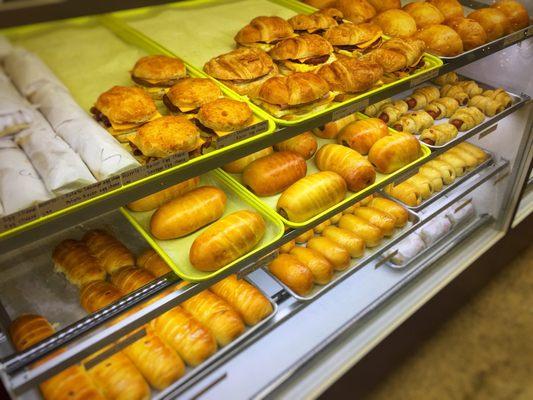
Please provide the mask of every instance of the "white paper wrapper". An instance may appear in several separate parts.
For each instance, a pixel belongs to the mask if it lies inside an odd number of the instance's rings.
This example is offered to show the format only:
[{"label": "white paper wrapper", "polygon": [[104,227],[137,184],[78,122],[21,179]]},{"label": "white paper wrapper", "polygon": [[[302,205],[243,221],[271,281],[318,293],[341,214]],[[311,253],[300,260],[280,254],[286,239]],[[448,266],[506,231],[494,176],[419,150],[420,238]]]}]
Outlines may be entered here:
[{"label": "white paper wrapper", "polygon": [[7,215],[20,210],[50,199],[53,197],[46,189],[40,177],[33,167],[30,161],[23,151],[9,138],[0,139],[0,200],[3,206],[3,212]]},{"label": "white paper wrapper", "polygon": [[41,114],[34,110],[34,121],[30,127],[15,135],[15,141],[24,151],[43,180],[48,190],[56,194],[63,194],[95,182],[96,181],[78,155],[58,136],[53,131],[51,127]]},{"label": "white paper wrapper", "polygon": [[11,52],[13,48],[11,43],[5,36],[1,35],[0,36],[0,62]]},{"label": "white paper wrapper", "polygon": [[4,209],[2,204],[0,202],[0,216],[3,216],[4,214]]},{"label": "white paper wrapper", "polygon": [[453,207],[452,210],[446,213],[447,218],[451,221],[454,226],[463,222],[475,216],[476,212],[474,205],[470,202],[468,204],[456,211],[456,207]]},{"label": "white paper wrapper", "polygon": [[32,121],[32,110],[30,105],[21,96],[2,69],[0,67],[0,137],[19,132],[23,129],[28,127]]},{"label": "white paper wrapper", "polygon": [[452,224],[447,217],[443,215],[439,215],[432,220],[425,224],[419,231],[420,236],[428,247],[452,229]]},{"label": "white paper wrapper", "polygon": [[420,237],[417,233],[413,233],[398,243],[396,247],[388,251],[384,255],[386,256],[396,251],[395,255],[391,257],[390,261],[396,265],[403,265],[422,251],[426,248],[426,244]]},{"label": "white paper wrapper", "polygon": [[50,83],[59,87],[68,92],[67,88],[65,87],[48,67],[37,55],[19,47],[15,47],[12,52],[5,57],[4,62],[4,67],[7,73],[20,92],[26,97],[28,97],[45,84]]},{"label": "white paper wrapper", "polygon": [[98,180],[102,180],[110,176],[140,165],[132,155],[125,150],[110,134],[90,117],[73,99],[69,94],[51,84],[47,84],[38,89],[30,99],[41,111],[56,132],[60,136],[77,152],[93,174]]}]

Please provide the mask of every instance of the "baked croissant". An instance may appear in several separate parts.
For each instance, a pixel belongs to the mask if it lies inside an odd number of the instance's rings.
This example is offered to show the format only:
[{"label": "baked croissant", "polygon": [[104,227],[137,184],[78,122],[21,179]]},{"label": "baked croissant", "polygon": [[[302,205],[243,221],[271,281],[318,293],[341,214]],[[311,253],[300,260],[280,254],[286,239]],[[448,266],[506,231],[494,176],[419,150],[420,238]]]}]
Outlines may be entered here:
[{"label": "baked croissant", "polygon": [[511,96],[504,90],[500,88],[492,90],[485,90],[482,94],[482,96],[490,98],[498,102],[503,105],[504,109],[510,106],[513,102],[513,100]]},{"label": "baked croissant", "polygon": [[442,75],[436,78],[433,82],[439,86],[443,86],[447,84],[453,84],[459,81],[459,78],[456,72],[449,72],[447,73]]},{"label": "baked croissant", "polygon": [[334,273],[334,267],[324,256],[315,250],[306,247],[296,246],[291,250],[289,254],[295,257],[310,270],[313,276],[313,280],[315,284],[323,285],[330,282]]},{"label": "baked croissant", "polygon": [[486,160],[489,157],[487,153],[478,147],[468,142],[463,142],[454,147],[454,148],[472,155],[473,156],[478,160],[478,164],[480,164]]},{"label": "baked croissant", "polygon": [[411,184],[416,187],[421,196],[422,200],[429,198],[433,194],[434,190],[430,180],[423,175],[415,174],[409,178],[405,181]]},{"label": "baked croissant", "polygon": [[391,200],[381,197],[373,197],[369,203],[369,206],[387,213],[393,217],[395,221],[395,228],[401,228],[406,225],[409,218],[409,215],[406,209],[395,202]]},{"label": "baked croissant", "polygon": [[95,312],[119,300],[123,295],[121,291],[112,284],[106,281],[93,281],[82,287],[80,293],[80,301],[83,308],[89,313]]},{"label": "baked croissant", "polygon": [[440,94],[441,92],[441,97],[449,97],[453,98],[458,101],[459,105],[466,105],[469,99],[468,95],[462,87],[455,84],[445,84],[441,89]]},{"label": "baked croissant", "polygon": [[316,236],[307,242],[307,247],[314,250],[318,252],[332,264],[335,270],[340,271],[345,270],[349,266],[350,262],[350,255],[347,249],[336,242],[326,237],[322,236]]},{"label": "baked croissant", "polygon": [[114,273],[110,276],[110,280],[112,284],[116,286],[122,293],[127,294],[132,292],[148,284],[154,280],[155,276],[143,268],[134,266],[130,266],[122,269]]},{"label": "baked croissant", "polygon": [[486,115],[491,117],[501,112],[504,108],[503,104],[499,102],[488,97],[485,97],[481,95],[474,95],[469,101],[468,105],[471,106],[476,107]]},{"label": "baked croissant", "polygon": [[420,191],[418,187],[409,182],[405,181],[397,185],[390,185],[385,188],[385,192],[391,196],[399,200],[408,206],[415,207],[421,204],[422,200],[422,196]]},{"label": "baked croissant", "polygon": [[368,160],[356,151],[344,146],[337,144],[326,144],[319,149],[315,156],[315,163],[318,169],[322,171],[332,171],[340,175],[346,181],[347,187],[350,191],[356,192],[374,183],[376,175],[374,169]]},{"label": "baked croissant", "polygon": [[466,80],[468,81],[460,81],[454,85],[459,86],[464,90],[464,91],[470,98],[483,92],[483,90],[476,82],[471,80]]},{"label": "baked croissant", "polygon": [[443,118],[449,118],[459,107],[459,102],[455,99],[451,97],[442,97],[433,101],[425,107],[425,111],[435,120]]},{"label": "baked croissant", "polygon": [[458,109],[449,119],[449,122],[458,128],[459,131],[466,131],[471,129],[483,122],[485,118],[485,116],[478,108],[474,107],[466,107]]},{"label": "baked croissant", "polygon": [[393,101],[389,98],[390,99],[385,99],[376,103],[370,105],[365,108],[363,112],[366,115],[370,117],[377,117],[382,109],[384,107],[392,102]]},{"label": "baked croissant", "polygon": [[353,215],[361,218],[365,220],[369,223],[379,228],[382,232],[384,236],[389,237],[393,234],[395,227],[395,219],[388,213],[378,209],[364,206],[359,208],[355,209]]},{"label": "baked croissant", "polygon": [[147,270],[156,277],[159,277],[171,272],[172,270],[168,265],[159,255],[155,250],[151,249],[147,249],[140,254],[137,258],[136,262],[138,266]]},{"label": "baked croissant", "polygon": [[384,174],[388,174],[393,172],[416,160],[420,154],[420,143],[416,138],[409,134],[399,132],[395,134],[387,136],[377,141],[372,147],[368,156],[368,160],[376,167],[377,171]]},{"label": "baked croissant", "polygon": [[123,267],[134,265],[135,260],[133,254],[118,240],[107,232],[100,230],[91,230],[84,235],[83,240],[87,245],[90,250],[97,258],[106,271],[110,274]]},{"label": "baked croissant", "polygon": [[442,178],[444,184],[448,185],[452,183],[456,178],[456,173],[454,167],[448,163],[438,159],[434,159],[426,163],[425,166],[431,167],[437,170],[440,174]]},{"label": "baked croissant", "polygon": [[360,60],[349,57],[343,57],[329,64],[325,64],[318,70],[317,74],[325,80],[330,85],[330,90],[345,93],[357,93],[369,90],[380,80],[383,75],[383,69],[380,64],[369,60]]},{"label": "baked croissant", "polygon": [[407,103],[403,100],[397,100],[383,106],[380,111],[378,115],[380,119],[384,121],[386,124],[391,125],[395,123],[408,111],[408,107]]},{"label": "baked croissant", "polygon": [[477,158],[471,154],[465,151],[460,149],[460,148],[455,147],[445,152],[444,154],[451,154],[455,156],[460,158],[464,163],[464,165],[468,168],[466,169],[471,169],[477,166],[479,163]]},{"label": "baked croissant", "polygon": [[379,228],[360,217],[350,214],[346,214],[341,217],[339,223],[339,227],[350,231],[356,234],[364,240],[365,246],[371,248],[379,245],[383,238],[383,233]]},{"label": "baked croissant", "polygon": [[23,314],[12,321],[9,327],[9,332],[13,345],[17,351],[23,351],[35,345],[48,337],[53,335],[55,331],[51,324],[43,317],[39,315],[29,314]]},{"label": "baked croissant", "polygon": [[296,293],[303,296],[308,294],[313,287],[314,278],[312,272],[301,262],[294,256],[287,254],[281,254],[269,264],[268,268],[271,273]]},{"label": "baked croissant", "polygon": [[423,110],[419,110],[404,115],[393,125],[393,129],[404,132],[418,135],[422,130],[430,127],[433,125],[434,121],[430,114]]},{"label": "baked croissant", "polygon": [[343,128],[337,137],[337,143],[347,146],[361,154],[366,155],[375,142],[383,137],[387,136],[389,132],[386,124],[381,119],[375,118],[368,118],[370,119],[359,120],[349,124]]},{"label": "baked croissant", "polygon": [[239,279],[233,274],[210,286],[210,290],[226,301],[236,309],[247,325],[253,326],[265,318],[273,312],[272,306],[269,300],[255,287],[245,280]]},{"label": "baked croissant", "polygon": [[438,88],[434,86],[425,86],[415,90],[410,96],[406,98],[406,102],[409,108],[413,110],[420,110],[424,108],[432,102],[440,98],[440,92]]},{"label": "baked croissant", "polygon": [[61,242],[54,250],[52,257],[56,270],[64,274],[68,281],[80,287],[81,287],[93,281],[105,280],[106,273],[97,258],[93,256],[85,243],[69,239]]},{"label": "baked croissant", "polygon": [[468,167],[465,161],[461,158],[451,153],[445,152],[435,159],[438,160],[443,161],[447,163],[453,167],[455,172],[456,177],[463,176],[466,172]]},{"label": "baked croissant", "polygon": [[445,123],[438,125],[434,125],[433,127],[425,129],[422,132],[419,139],[423,142],[431,145],[440,146],[448,142],[456,137],[458,133],[456,126],[449,123]]},{"label": "baked croissant", "polygon": [[436,192],[441,191],[444,185],[442,176],[438,170],[430,166],[424,165],[419,170],[417,174],[428,178],[431,184],[433,191]]},{"label": "baked croissant", "polygon": [[381,65],[386,73],[390,73],[398,71],[407,71],[418,66],[422,59],[424,51],[426,47],[424,41],[418,39],[408,38],[401,38],[397,37],[387,41],[379,48],[371,51],[362,58],[367,58]]}]

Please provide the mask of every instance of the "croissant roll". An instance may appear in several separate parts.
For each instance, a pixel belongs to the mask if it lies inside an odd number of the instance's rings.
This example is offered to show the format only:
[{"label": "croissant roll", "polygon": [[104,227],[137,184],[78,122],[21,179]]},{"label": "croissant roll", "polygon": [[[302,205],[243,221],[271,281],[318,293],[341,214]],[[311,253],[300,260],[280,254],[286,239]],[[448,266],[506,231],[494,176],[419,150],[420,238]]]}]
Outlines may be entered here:
[{"label": "croissant roll", "polygon": [[349,266],[350,262],[350,255],[347,249],[336,242],[326,237],[316,236],[308,241],[307,247],[314,250],[318,252],[331,263],[336,271],[340,271],[344,270]]},{"label": "croissant roll", "polygon": [[460,158],[464,163],[468,170],[474,168],[479,164],[477,158],[472,155],[471,154],[461,150],[461,149],[455,147],[445,152],[444,154],[451,154],[455,156]]},{"label": "croissant roll", "polygon": [[381,138],[388,135],[388,129],[386,124],[381,119],[375,118],[370,118],[368,119],[356,121],[349,124],[343,128],[337,137],[337,142],[354,150],[363,155],[367,154],[374,143]]},{"label": "croissant roll", "polygon": [[429,179],[423,175],[416,174],[411,177],[405,181],[415,186],[421,195],[423,201],[424,200],[430,197],[434,191],[433,187]]},{"label": "croissant roll", "polygon": [[323,235],[324,237],[329,239],[346,249],[352,258],[359,258],[363,256],[365,248],[365,243],[363,239],[352,231],[334,226],[329,226],[324,230]]},{"label": "croissant roll", "polygon": [[80,293],[80,301],[83,308],[89,313],[95,312],[119,300],[123,296],[120,290],[110,283],[105,281],[93,281],[82,287]]},{"label": "croissant roll", "polygon": [[440,91],[441,97],[450,97],[456,99],[461,106],[466,105],[469,99],[468,95],[462,87],[457,85],[445,84]]},{"label": "croissant roll", "polygon": [[12,321],[9,327],[9,333],[14,346],[17,351],[23,351],[31,347],[52,335],[56,332],[55,331],[51,324],[43,317],[39,315],[28,314],[24,314]]},{"label": "croissant roll", "polygon": [[448,142],[456,137],[458,133],[456,126],[449,123],[443,123],[445,124],[436,125],[430,128],[423,130],[419,138],[421,141],[430,145],[440,146]]},{"label": "croissant roll", "polygon": [[391,103],[392,101],[390,98],[389,99],[385,99],[376,103],[370,105],[365,108],[363,112],[366,115],[370,117],[377,117],[382,109],[387,105]]},{"label": "croissant roll", "polygon": [[459,104],[457,100],[453,98],[449,97],[442,97],[433,101],[425,107],[425,111],[434,119],[448,118],[459,108]]},{"label": "croissant roll", "polygon": [[229,173],[242,173],[246,167],[248,165],[252,162],[260,158],[273,153],[273,147],[268,147],[258,151],[249,155],[236,160],[224,165],[223,170]]},{"label": "croissant roll", "polygon": [[419,170],[418,175],[428,178],[430,182],[434,192],[437,192],[443,189],[444,184],[443,179],[439,171],[435,168],[424,165]]},{"label": "croissant roll", "polygon": [[347,187],[351,191],[356,192],[374,183],[375,179],[375,171],[370,162],[356,151],[341,145],[335,144],[326,144],[318,150],[315,156],[315,163],[318,169],[322,171],[332,171],[340,175],[346,181]]},{"label": "croissant roll", "polygon": [[295,243],[301,244],[305,243],[314,236],[314,229],[310,229],[297,236],[295,240],[297,242]]},{"label": "croissant roll", "polygon": [[365,207],[360,207],[355,210],[353,215],[361,218],[365,220],[369,223],[379,228],[386,237],[390,237],[394,232],[396,222],[394,218],[386,212],[371,207],[363,206]]},{"label": "croissant roll", "polygon": [[328,123],[323,126],[313,129],[313,133],[317,136],[321,138],[328,139],[334,139],[338,134],[342,128],[351,122],[357,120],[355,114],[351,114],[347,116],[332,122]]},{"label": "croissant roll", "polygon": [[441,160],[434,159],[424,164],[429,167],[435,168],[441,175],[444,184],[448,185],[452,183],[456,178],[456,173],[454,168],[448,163]]},{"label": "croissant roll", "polygon": [[438,88],[433,86],[426,86],[415,90],[410,97],[408,97],[405,101],[410,109],[415,110],[420,110],[427,106],[430,103],[440,97],[440,92]]},{"label": "croissant roll", "polygon": [[246,281],[239,279],[234,275],[230,275],[210,287],[210,290],[223,299],[236,309],[247,325],[253,326],[265,318],[273,312],[272,306],[269,300],[255,287]]},{"label": "croissant roll", "polygon": [[380,119],[390,126],[395,123],[407,112],[409,108],[407,103],[403,100],[397,100],[385,105],[381,110],[382,111],[378,114]]},{"label": "croissant roll", "polygon": [[489,157],[487,153],[476,146],[468,142],[463,142],[454,147],[454,149],[465,152],[472,155],[472,156],[476,157],[479,165]]},{"label": "croissant roll", "polygon": [[387,136],[377,141],[371,149],[368,156],[368,160],[375,166],[378,172],[385,174],[389,174],[416,160],[420,154],[420,144],[416,138],[409,134],[399,132],[393,135]]},{"label": "croissant roll", "polygon": [[411,207],[415,207],[421,204],[422,200],[422,195],[418,187],[411,183],[406,181],[404,181],[397,185],[390,185],[385,188],[385,192],[391,196],[399,200],[403,203]]},{"label": "croissant roll", "polygon": [[341,176],[334,172],[328,171],[324,171],[306,176],[295,183],[282,193],[277,203],[277,207],[278,213],[291,221],[298,222],[302,222],[324,211],[338,203],[345,198],[346,192],[346,182]]},{"label": "croissant roll", "polygon": [[93,281],[105,280],[106,274],[98,259],[92,255],[89,249],[85,243],[68,239],[61,242],[54,250],[52,257],[56,270],[64,274],[68,281],[77,286],[81,287]]},{"label": "croissant roll", "polygon": [[277,152],[254,161],[245,168],[242,177],[243,184],[258,196],[271,196],[281,192],[297,181],[305,176],[307,172],[307,165],[303,157],[291,151]]},{"label": "croissant roll", "polygon": [[218,219],[223,215],[226,206],[227,198],[225,193],[221,189],[211,186],[203,186],[192,190],[177,198],[166,203],[156,210],[153,214],[150,220],[150,230],[152,235],[158,239],[165,240],[180,238],[190,234]]},{"label": "croissant roll", "polygon": [[485,90],[482,94],[482,96],[489,98],[498,102],[505,108],[510,107],[508,106],[512,105],[513,101],[512,97],[504,90],[500,88],[492,90]]},{"label": "croissant roll", "polygon": [[447,163],[453,167],[457,178],[465,174],[467,170],[467,166],[465,161],[459,157],[453,154],[448,153],[444,153],[438,157],[437,156],[437,160],[443,161]]},{"label": "croissant roll", "polygon": [[382,197],[375,197],[370,201],[369,206],[371,207],[385,212],[393,217],[395,221],[395,228],[401,228],[406,225],[409,215],[406,209],[400,205],[393,201]]},{"label": "croissant roll", "polygon": [[132,211],[138,212],[149,211],[155,209],[167,202],[177,197],[198,186],[200,179],[199,177],[194,177],[167,188],[161,191],[152,194],[148,196],[130,203],[126,206]]},{"label": "croissant roll", "polygon": [[459,79],[458,75],[454,72],[449,72],[436,78],[433,82],[439,86],[443,86],[447,84],[453,84],[459,81]]},{"label": "croissant roll", "polygon": [[418,134],[424,129],[428,128],[432,126],[434,122],[433,118],[427,112],[422,110],[412,112],[401,117],[397,123],[393,125],[393,128],[397,130],[413,134]]},{"label": "croissant roll", "polygon": [[153,249],[147,249],[136,258],[137,266],[141,267],[147,270],[151,273],[156,277],[160,277],[172,272],[171,268],[168,265]]},{"label": "croissant roll", "polygon": [[364,219],[358,216],[350,214],[347,214],[342,216],[339,222],[339,228],[345,229],[354,233],[363,239],[366,247],[371,248],[379,245],[382,240],[384,235],[380,229],[374,225],[368,222]]},{"label": "croissant roll", "polygon": [[317,225],[313,228],[314,233],[319,234],[321,234],[325,228],[331,225],[331,221],[329,220],[327,220]]},{"label": "croissant roll", "polygon": [[127,294],[132,292],[152,282],[156,277],[143,268],[133,266],[124,268],[114,273],[110,276],[110,280],[113,285],[119,289],[122,293]]},{"label": "croissant roll", "polygon": [[456,86],[460,86],[463,90],[470,98],[474,96],[479,95],[483,92],[483,90],[475,81],[469,80],[467,81],[461,81],[455,84]]},{"label": "croissant roll", "polygon": [[84,235],[83,240],[87,245],[92,253],[96,256],[100,263],[109,274],[123,267],[134,265],[135,261],[134,255],[118,240],[107,232],[100,230],[91,230]]},{"label": "croissant roll", "polygon": [[181,305],[183,308],[210,330],[219,345],[223,347],[231,342],[244,332],[245,328],[244,322],[236,311],[224,300],[208,290],[205,290],[185,301]]},{"label": "croissant roll", "polygon": [[264,235],[266,227],[264,219],[259,213],[245,210],[241,210],[228,215],[205,229],[194,241],[191,246],[189,253],[189,259],[192,265],[196,268],[203,271],[213,271],[219,269],[242,256],[256,246]]},{"label": "croissant roll", "polygon": [[289,151],[298,154],[306,160],[310,159],[315,153],[317,149],[318,145],[316,140],[314,136],[311,131],[307,131],[303,133],[294,137],[278,143],[273,146],[278,152]]},{"label": "croissant roll", "polygon": [[310,248],[297,246],[291,250],[290,255],[295,257],[310,270],[313,276],[313,280],[315,284],[323,285],[330,282],[334,273],[334,267],[322,254]]},{"label": "croissant roll", "polygon": [[308,268],[294,256],[289,254],[281,254],[269,264],[268,268],[270,272],[296,293],[300,295],[307,295],[313,287],[314,278],[310,269]]},{"label": "croissant roll", "polygon": [[488,97],[485,97],[481,95],[474,95],[470,100],[468,104],[470,106],[476,107],[486,115],[491,117],[503,111],[505,107],[499,102]]},{"label": "croissant roll", "polygon": [[474,107],[465,107],[457,110],[449,119],[449,123],[453,124],[460,131],[466,131],[471,129],[483,122],[485,118],[485,116],[478,108]]},{"label": "croissant roll", "polygon": [[288,253],[296,246],[296,242],[294,239],[290,241],[285,243],[281,246],[278,249],[279,253]]}]

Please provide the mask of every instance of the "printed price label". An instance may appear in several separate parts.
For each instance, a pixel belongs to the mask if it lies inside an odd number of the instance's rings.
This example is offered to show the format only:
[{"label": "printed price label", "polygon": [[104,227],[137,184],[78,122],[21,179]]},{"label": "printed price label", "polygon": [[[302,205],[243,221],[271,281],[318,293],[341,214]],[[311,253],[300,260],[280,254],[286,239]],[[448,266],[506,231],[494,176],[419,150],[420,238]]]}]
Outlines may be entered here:
[{"label": "printed price label", "polygon": [[4,217],[0,220],[0,231],[6,231],[15,228],[19,226],[30,222],[40,217],[38,206],[32,206],[11,214]]},{"label": "printed price label", "polygon": [[414,78],[410,81],[410,87],[412,88],[422,83],[435,78],[438,76],[438,70],[436,69],[431,71],[430,71]]},{"label": "printed price label", "polygon": [[166,168],[164,159],[158,159],[151,162],[146,165],[146,168],[150,176],[151,175],[156,174],[165,170]]},{"label": "printed price label", "polygon": [[525,34],[527,38],[528,37],[531,36],[533,33],[533,25],[529,27],[527,28],[529,29],[527,29]]},{"label": "printed price label", "polygon": [[521,31],[517,32],[516,32],[505,37],[503,41],[503,45],[504,47],[514,43],[520,40],[524,37],[524,32],[519,32]]},{"label": "printed price label", "polygon": [[126,185],[149,176],[149,173],[146,167],[147,166],[141,166],[129,170],[122,173],[120,176],[122,183],[122,185]]},{"label": "printed price label", "polygon": [[45,216],[58,211],[64,208],[65,208],[65,202],[62,196],[55,198],[44,202],[39,204],[38,207],[40,216]]},{"label": "printed price label", "polygon": [[170,168],[183,163],[189,160],[189,154],[186,152],[179,152],[181,153],[176,153],[167,157],[163,159],[164,163],[167,168]]},{"label": "printed price label", "polygon": [[258,134],[267,130],[268,126],[268,122],[266,120],[256,124],[252,125],[242,130],[230,133],[219,138],[217,138],[215,145],[217,149],[223,148],[240,141],[254,136]]},{"label": "printed price label", "polygon": [[365,99],[336,110],[332,114],[331,122],[332,122],[342,118],[346,117],[364,109],[369,105],[369,98],[365,98]]}]

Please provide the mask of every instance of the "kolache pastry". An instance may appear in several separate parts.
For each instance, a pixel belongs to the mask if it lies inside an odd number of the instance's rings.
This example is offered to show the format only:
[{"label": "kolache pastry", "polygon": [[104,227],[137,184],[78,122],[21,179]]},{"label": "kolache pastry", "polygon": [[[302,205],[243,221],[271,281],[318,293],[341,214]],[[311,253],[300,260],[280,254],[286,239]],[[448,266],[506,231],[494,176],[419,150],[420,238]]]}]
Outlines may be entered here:
[{"label": "kolache pastry", "polygon": [[372,49],[380,46],[382,42],[382,30],[378,25],[371,23],[364,23],[360,24],[344,24],[337,26],[331,28],[324,33],[324,38],[329,41],[337,53],[349,56],[358,56]]},{"label": "kolache pastry", "polygon": [[335,8],[340,10],[343,14],[345,19],[355,24],[366,22],[373,18],[376,14],[376,11],[372,5],[366,0],[337,0],[334,4]]},{"label": "kolache pastry", "polygon": [[376,141],[389,134],[387,126],[381,119],[375,118],[370,118],[352,122],[343,128],[337,137],[337,142],[354,150],[363,155],[367,154]]},{"label": "kolache pastry", "polygon": [[433,82],[439,86],[443,86],[448,84],[452,85],[458,82],[459,80],[459,76],[454,72],[449,72],[447,73],[442,75],[436,78]]},{"label": "kolache pastry", "polygon": [[455,99],[451,97],[441,97],[431,101],[424,109],[434,120],[445,118],[449,118],[459,107],[459,102]]},{"label": "kolache pastry", "polygon": [[420,145],[418,140],[410,134],[399,132],[395,134],[387,136],[378,140],[372,147],[368,155],[368,161],[374,165],[377,171],[381,173],[388,174],[393,172],[416,160],[420,155]]},{"label": "kolache pastry", "polygon": [[147,270],[151,273],[156,277],[160,277],[166,275],[172,271],[166,262],[152,249],[147,249],[138,256],[136,260],[136,265],[143,268]]},{"label": "kolache pastry", "polygon": [[442,123],[444,124],[435,125],[429,128],[424,129],[421,134],[419,139],[423,142],[430,145],[440,146],[452,140],[457,136],[458,132],[457,127],[449,123]]},{"label": "kolache pastry", "polygon": [[392,102],[391,98],[387,98],[376,103],[371,104],[364,109],[363,113],[368,116],[371,117],[378,117],[379,113],[383,107],[384,107]]},{"label": "kolache pastry", "polygon": [[249,155],[236,160],[224,165],[223,170],[229,173],[242,173],[246,167],[248,165],[255,160],[270,154],[274,151],[272,147],[268,147],[258,151]]},{"label": "kolache pastry", "polygon": [[513,99],[512,98],[506,91],[501,88],[496,88],[498,89],[490,90],[486,90],[482,92],[482,96],[487,97],[496,101],[500,103],[505,108],[509,107],[513,103]]},{"label": "kolache pastry", "polygon": [[347,94],[362,92],[368,90],[377,85],[383,75],[383,68],[378,63],[367,60],[359,60],[346,57],[325,65],[320,68],[317,73],[322,78],[328,83],[331,90],[342,93],[349,93]]},{"label": "kolache pastry", "polygon": [[251,108],[244,102],[227,98],[219,98],[201,106],[196,118],[193,120],[203,132],[221,137],[230,133],[244,128],[253,122],[253,114]]},{"label": "kolache pastry", "polygon": [[464,88],[455,84],[444,84],[440,90],[441,97],[449,97],[453,98],[458,101],[459,105],[463,106],[466,105],[469,99],[469,95],[465,92]]},{"label": "kolache pastry", "polygon": [[463,47],[463,43],[459,34],[447,25],[430,25],[417,31],[414,36],[415,38],[423,40],[426,44],[427,50],[439,56],[451,57],[462,53],[464,49]]},{"label": "kolache pastry", "polygon": [[110,274],[123,267],[134,265],[135,260],[133,255],[130,250],[125,247],[122,243],[109,233],[103,230],[96,229],[87,232],[83,237],[83,240],[91,252],[91,253],[95,255],[99,262],[105,269]]},{"label": "kolache pastry", "polygon": [[306,132],[288,139],[284,141],[278,143],[274,145],[275,151],[289,151],[298,154],[306,160],[310,159],[315,153],[317,149],[318,145],[317,141],[314,135],[310,131],[306,131]]},{"label": "kolache pastry", "polygon": [[426,46],[423,40],[408,38],[394,38],[387,41],[379,48],[371,51],[363,57],[369,59],[381,65],[386,73],[401,72],[407,72],[415,69],[423,65],[423,56]]},{"label": "kolache pastry", "polygon": [[483,27],[474,19],[461,17],[455,17],[447,21],[446,24],[454,30],[455,30],[460,37],[463,43],[463,47],[465,51],[471,50],[484,44],[488,41],[487,35]]},{"label": "kolache pastry", "polygon": [[406,132],[417,135],[421,133],[425,129],[430,127],[433,125],[434,121],[430,114],[423,110],[418,110],[406,114],[401,117],[392,127],[396,130]]},{"label": "kolache pastry", "polygon": [[174,113],[196,113],[201,106],[222,97],[222,93],[220,89],[212,80],[205,78],[188,78],[180,79],[180,80],[168,90],[168,91],[163,97],[163,102],[170,111]]},{"label": "kolache pastry", "polygon": [[[299,14],[291,17],[288,21],[295,33],[299,34],[308,33],[321,33],[328,30],[329,28],[337,26],[338,24],[337,20],[331,16],[323,13],[319,10],[311,14]],[[342,13],[340,13],[341,17],[342,19]]]},{"label": "kolache pastry", "polygon": [[268,52],[273,46],[275,42],[294,36],[294,32],[290,24],[282,18],[275,16],[260,16],[251,20],[251,22],[240,30],[234,38],[237,44],[241,46],[251,47],[255,47]]},{"label": "kolache pastry", "polygon": [[475,81],[471,80],[467,80],[463,81],[460,81],[453,85],[461,87],[463,90],[470,98],[483,92],[483,90]]},{"label": "kolache pastry", "polygon": [[378,14],[374,19],[373,17],[372,22],[380,26],[384,33],[389,36],[405,38],[413,36],[418,28],[413,17],[408,13],[402,10],[394,9],[390,9]]},{"label": "kolache pastry", "polygon": [[463,108],[459,108],[449,119],[449,123],[455,126],[460,131],[466,131],[471,129],[483,122],[485,118],[485,116],[478,108],[474,107],[465,107]]},{"label": "kolache pastry", "polygon": [[417,28],[420,29],[430,25],[441,24],[444,22],[444,16],[437,7],[429,3],[425,2],[413,2],[415,3],[410,3],[404,6],[402,9],[414,18]]},{"label": "kolache pastry", "polygon": [[390,126],[396,123],[402,116],[408,112],[409,106],[405,100],[396,100],[385,104],[384,104],[378,112],[377,116],[383,121]]},{"label": "kolache pastry", "polygon": [[415,111],[423,109],[429,104],[440,97],[440,92],[438,88],[433,86],[425,86],[415,90],[410,96],[405,99],[409,109],[415,110]]},{"label": "kolache pastry", "polygon": [[375,9],[377,13],[391,9],[400,9],[401,7],[401,1],[399,0],[368,0],[368,1]]},{"label": "kolache pastry", "polygon": [[489,7],[497,9],[506,15],[510,23],[511,31],[516,31],[525,28],[529,26],[529,16],[527,10],[524,5],[517,1],[513,0],[499,0],[495,2]]},{"label": "kolache pastry", "polygon": [[461,5],[458,0],[428,0],[428,3],[432,4],[442,13],[446,21],[452,18],[457,17],[463,17],[464,15],[463,9]]},{"label": "kolache pastry", "polygon": [[58,244],[55,248],[52,255],[55,270],[64,274],[68,281],[80,288],[93,281],[99,281],[104,280],[106,276],[106,272],[100,262],[92,253],[84,242],[68,239]]},{"label": "kolache pastry", "polygon": [[280,65],[280,71],[288,75],[292,72],[311,72],[323,65],[334,60],[333,54],[333,47],[326,39],[316,34],[303,34],[299,36],[285,39],[277,43],[269,52],[272,59]]},{"label": "kolache pastry", "polygon": [[243,47],[213,58],[204,65],[205,72],[233,90],[242,95],[248,95],[253,97],[257,92],[262,84],[268,79],[278,74],[278,68],[267,53],[257,48],[252,48]]},{"label": "kolache pastry", "polygon": [[483,27],[487,35],[487,39],[489,42],[495,40],[512,32],[511,24],[506,14],[497,8],[486,7],[474,11],[469,14],[468,18],[475,20]]},{"label": "kolache pastry", "polygon": [[486,97],[482,95],[476,95],[471,97],[468,103],[469,106],[472,106],[477,108],[481,111],[487,116],[491,117],[499,113],[504,110],[503,104],[489,97]]},{"label": "kolache pastry", "polygon": [[179,79],[184,78],[187,74],[186,68],[183,62],[177,58],[161,55],[150,55],[141,58],[136,62],[131,72],[131,79],[139,86],[145,89],[150,95],[156,99],[160,99],[168,88],[175,84]]}]

